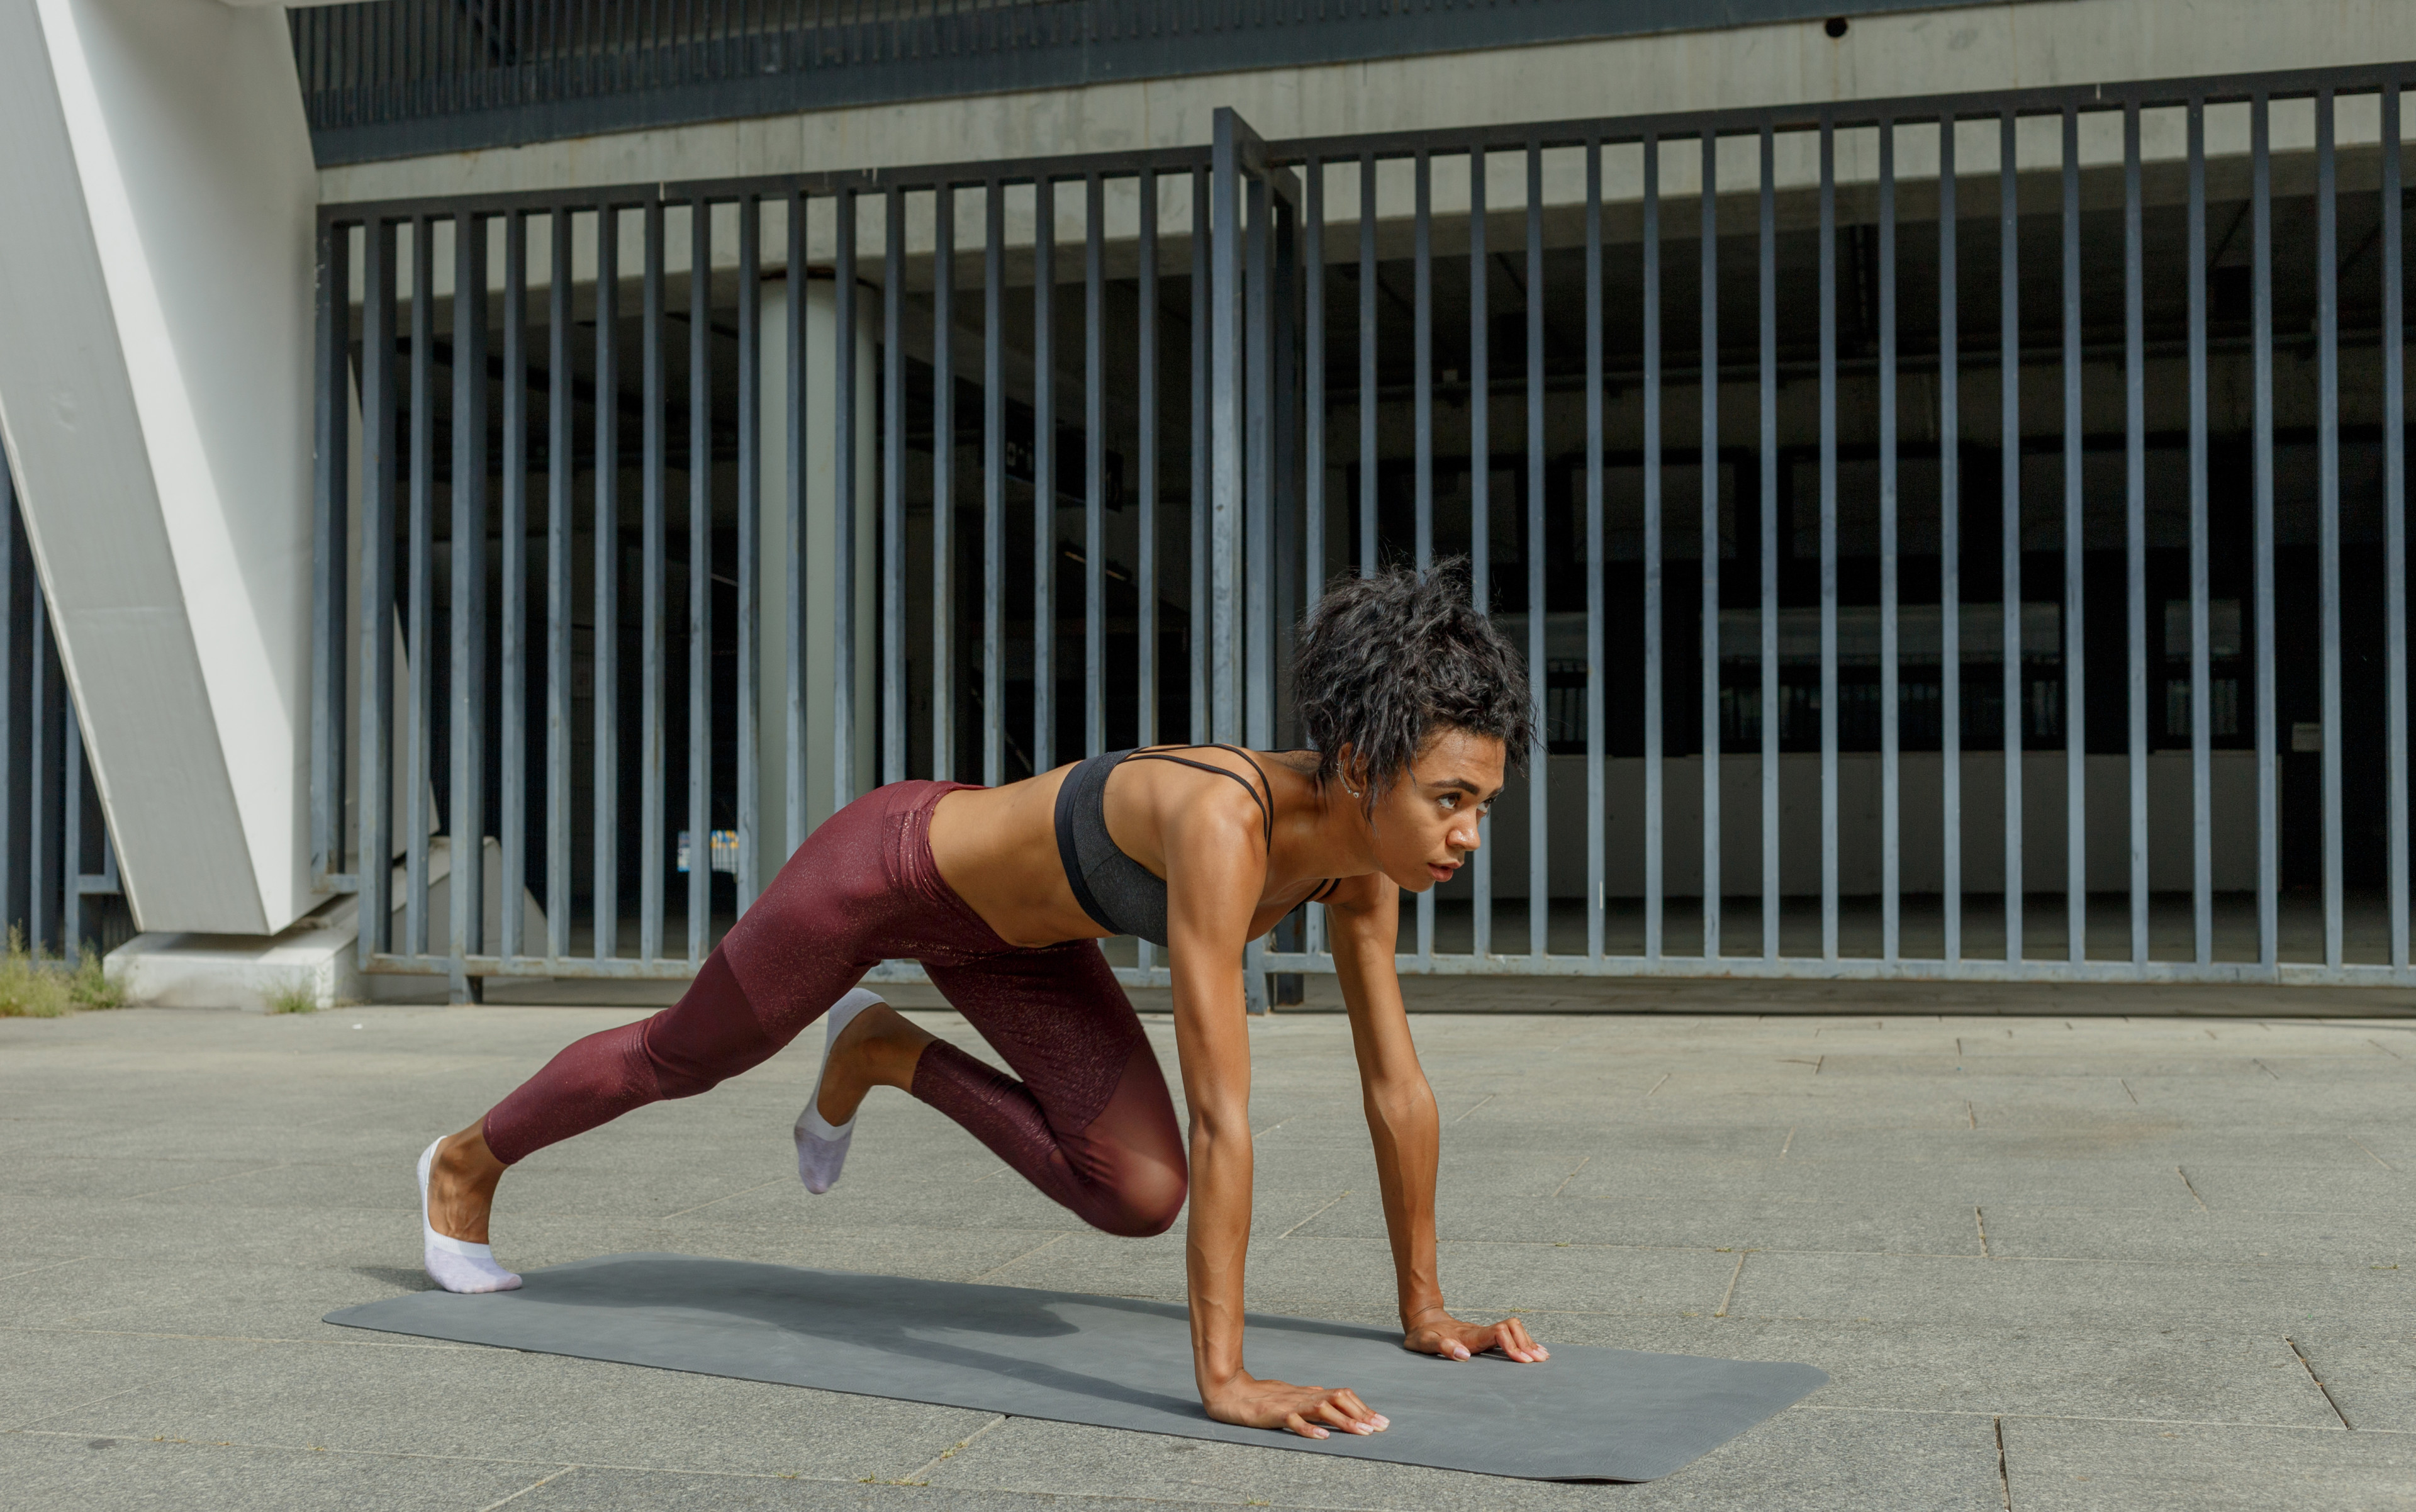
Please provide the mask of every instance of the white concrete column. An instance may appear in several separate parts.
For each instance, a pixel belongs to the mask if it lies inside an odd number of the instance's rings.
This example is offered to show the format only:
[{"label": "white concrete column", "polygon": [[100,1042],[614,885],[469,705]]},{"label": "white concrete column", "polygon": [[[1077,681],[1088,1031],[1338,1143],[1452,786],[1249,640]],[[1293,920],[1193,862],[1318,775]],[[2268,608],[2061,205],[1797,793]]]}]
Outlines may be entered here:
[{"label": "white concrete column", "polygon": [[[832,812],[835,730],[837,477],[834,441],[837,434],[837,287],[830,278],[808,276],[804,286],[803,539],[798,566],[804,608],[804,821],[795,834],[807,835]],[[761,305],[761,463],[759,600],[759,885],[768,885],[791,853],[789,818],[788,598],[792,548],[788,529],[788,280],[776,274],[763,284]],[[855,438],[853,785],[860,794],[877,782],[877,435],[879,290],[859,284],[856,306],[853,431]]]},{"label": "white concrete column", "polygon": [[236,10],[209,0],[0,0],[0,431],[18,462],[27,525],[136,918],[143,929],[268,934],[312,907],[307,849],[314,167],[282,9]]}]

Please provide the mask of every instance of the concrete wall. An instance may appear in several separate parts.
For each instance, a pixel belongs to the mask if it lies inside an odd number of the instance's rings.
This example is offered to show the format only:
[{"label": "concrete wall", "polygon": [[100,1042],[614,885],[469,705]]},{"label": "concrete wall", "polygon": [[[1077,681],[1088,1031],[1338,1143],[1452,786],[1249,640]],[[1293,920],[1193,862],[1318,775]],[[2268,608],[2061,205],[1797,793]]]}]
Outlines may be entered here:
[{"label": "concrete wall", "polygon": [[210,0],[8,0],[0,6],[0,426],[20,466],[27,524],[137,920],[143,928],[269,933],[310,909],[306,813],[313,169],[282,13],[232,10]]},{"label": "concrete wall", "polygon": [[[1206,144],[1214,109],[1231,104],[1269,139],[2209,74],[2416,58],[2416,8],[2397,0],[2072,0],[1862,17],[1836,41],[1811,22],[825,111],[344,167],[321,174],[323,196],[330,201],[684,179]],[[1438,184],[1437,210],[1457,208],[1452,184]],[[1669,191],[1680,192],[1691,169],[1672,162]],[[1740,188],[1753,170],[1748,152],[1733,164]],[[1781,172],[1800,182],[1805,164],[1791,161]],[[2169,155],[2178,142],[2150,144]]]}]

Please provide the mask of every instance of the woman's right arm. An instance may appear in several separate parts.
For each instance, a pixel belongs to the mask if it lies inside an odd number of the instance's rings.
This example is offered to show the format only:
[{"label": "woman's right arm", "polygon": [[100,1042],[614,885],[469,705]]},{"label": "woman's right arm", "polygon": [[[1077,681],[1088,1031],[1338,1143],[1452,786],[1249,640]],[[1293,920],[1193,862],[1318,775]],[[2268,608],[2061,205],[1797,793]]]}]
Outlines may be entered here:
[{"label": "woman's right arm", "polygon": [[1190,1204],[1186,1234],[1186,1266],[1197,1385],[1209,1416],[1219,1421],[1325,1438],[1333,1429],[1363,1434],[1389,1425],[1348,1389],[1300,1386],[1249,1376],[1243,1360],[1245,1271],[1252,1207],[1253,1153],[1249,1123],[1250,1050],[1243,987],[1243,951],[1265,869],[1256,815],[1225,814],[1205,804],[1170,824],[1164,853],[1170,883],[1169,944],[1180,1069],[1189,1117]]}]

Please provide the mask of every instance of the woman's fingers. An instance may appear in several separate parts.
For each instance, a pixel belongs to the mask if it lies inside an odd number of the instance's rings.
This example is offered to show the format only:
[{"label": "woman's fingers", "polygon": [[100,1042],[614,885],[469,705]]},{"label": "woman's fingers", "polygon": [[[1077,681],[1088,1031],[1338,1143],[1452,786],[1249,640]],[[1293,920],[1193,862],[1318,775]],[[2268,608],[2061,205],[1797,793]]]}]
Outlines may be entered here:
[{"label": "woman's fingers", "polygon": [[1308,1423],[1299,1412],[1287,1414],[1285,1426],[1288,1429],[1301,1436],[1321,1440],[1329,1436],[1328,1430],[1324,1428]]},{"label": "woman's fingers", "polygon": [[1389,1428],[1389,1419],[1367,1405],[1354,1392],[1345,1388],[1336,1394],[1337,1399],[1349,1410],[1354,1413],[1380,1431]]},{"label": "woman's fingers", "polygon": [[1548,1358],[1548,1352],[1536,1342],[1518,1318],[1505,1319],[1498,1327],[1502,1349],[1513,1358],[1525,1363],[1539,1362]]}]

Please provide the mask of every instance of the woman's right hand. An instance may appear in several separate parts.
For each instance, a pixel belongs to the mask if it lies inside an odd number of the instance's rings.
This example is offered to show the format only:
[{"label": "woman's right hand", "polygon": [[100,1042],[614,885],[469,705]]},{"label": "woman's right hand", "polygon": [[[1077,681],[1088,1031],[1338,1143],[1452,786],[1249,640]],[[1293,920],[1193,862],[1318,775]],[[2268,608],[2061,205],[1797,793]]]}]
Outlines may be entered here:
[{"label": "woman's right hand", "polygon": [[1203,1394],[1203,1403],[1211,1419],[1238,1426],[1286,1429],[1305,1437],[1323,1439],[1336,1429],[1357,1434],[1380,1433],[1389,1428],[1389,1419],[1372,1411],[1349,1388],[1304,1387],[1275,1380],[1261,1380],[1242,1374],[1216,1391]]}]

